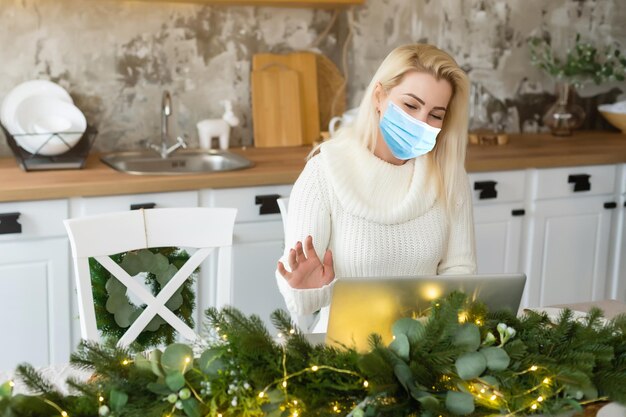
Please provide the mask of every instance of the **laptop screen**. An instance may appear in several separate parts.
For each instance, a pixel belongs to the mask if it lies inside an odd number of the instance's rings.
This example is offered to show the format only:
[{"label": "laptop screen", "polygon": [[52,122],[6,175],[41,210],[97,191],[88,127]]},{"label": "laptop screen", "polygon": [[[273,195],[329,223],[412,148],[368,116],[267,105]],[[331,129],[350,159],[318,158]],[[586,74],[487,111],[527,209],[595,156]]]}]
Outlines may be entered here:
[{"label": "laptop screen", "polygon": [[328,327],[326,337],[326,344],[343,344],[349,346],[356,346],[357,350],[364,351],[369,349],[368,336],[372,333],[379,333],[386,344],[392,341],[392,324],[401,317],[416,317],[423,316],[433,300],[447,295],[454,291],[462,291],[472,300],[477,300],[486,304],[490,311],[508,309],[514,313],[518,311],[526,279],[525,274],[483,274],[481,275],[446,275],[406,277],[346,278],[338,280],[334,286],[330,307]]}]

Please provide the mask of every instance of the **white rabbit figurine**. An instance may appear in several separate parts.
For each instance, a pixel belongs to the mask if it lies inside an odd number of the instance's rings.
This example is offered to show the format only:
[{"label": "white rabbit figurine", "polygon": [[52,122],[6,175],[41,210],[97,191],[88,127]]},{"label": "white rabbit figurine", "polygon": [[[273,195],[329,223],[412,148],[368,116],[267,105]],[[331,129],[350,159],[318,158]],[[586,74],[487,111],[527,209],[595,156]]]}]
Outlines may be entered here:
[{"label": "white rabbit figurine", "polygon": [[220,150],[226,150],[229,146],[229,139],[231,127],[235,127],[239,124],[239,120],[232,111],[232,103],[228,100],[226,100],[221,102],[224,105],[225,111],[221,119],[206,119],[197,123],[198,134],[201,148],[207,149],[211,149],[212,145],[212,140],[214,137],[218,137]]}]

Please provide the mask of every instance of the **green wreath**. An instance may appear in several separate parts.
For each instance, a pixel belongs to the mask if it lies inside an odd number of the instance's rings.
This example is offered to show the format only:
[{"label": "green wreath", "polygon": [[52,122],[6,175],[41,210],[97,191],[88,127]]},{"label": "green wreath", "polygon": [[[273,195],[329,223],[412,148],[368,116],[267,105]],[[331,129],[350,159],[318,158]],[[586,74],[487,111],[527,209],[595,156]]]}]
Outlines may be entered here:
[{"label": "green wreath", "polygon": [[[94,258],[90,258],[89,263],[96,317],[97,327],[103,336],[120,339],[133,322],[145,310],[145,305],[134,305],[126,294],[127,288]],[[145,284],[155,297],[190,257],[187,252],[178,248],[167,247],[145,249],[112,255],[111,259],[118,264],[133,278],[143,273]],[[193,283],[197,276],[198,268],[193,273],[165,304],[171,311],[190,327],[195,326],[192,316],[195,305],[195,295],[192,289]],[[139,335],[135,341],[142,349],[175,342],[176,331],[157,314]]]}]

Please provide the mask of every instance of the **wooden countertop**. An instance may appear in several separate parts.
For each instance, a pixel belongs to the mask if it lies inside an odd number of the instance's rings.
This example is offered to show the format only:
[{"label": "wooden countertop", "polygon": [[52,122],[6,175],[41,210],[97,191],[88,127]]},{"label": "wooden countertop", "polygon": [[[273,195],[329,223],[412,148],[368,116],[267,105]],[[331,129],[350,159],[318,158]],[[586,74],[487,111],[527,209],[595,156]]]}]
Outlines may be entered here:
[{"label": "wooden countertop", "polygon": [[[155,176],[151,175],[139,176],[118,172],[100,162],[97,154],[90,155],[84,170],[73,170],[36,172],[23,172],[13,158],[0,158],[0,201],[17,201],[51,199],[84,196],[113,195],[200,189],[205,188],[226,188],[294,183],[301,171],[310,148],[300,147],[282,148],[240,148],[233,151],[253,161],[255,166],[247,170],[202,174],[166,175]],[[490,146],[469,145],[466,165],[468,172],[475,172],[604,164],[626,163],[626,135],[606,132],[580,132],[568,138],[558,138],[547,134],[525,135],[511,135],[508,145]]]}]

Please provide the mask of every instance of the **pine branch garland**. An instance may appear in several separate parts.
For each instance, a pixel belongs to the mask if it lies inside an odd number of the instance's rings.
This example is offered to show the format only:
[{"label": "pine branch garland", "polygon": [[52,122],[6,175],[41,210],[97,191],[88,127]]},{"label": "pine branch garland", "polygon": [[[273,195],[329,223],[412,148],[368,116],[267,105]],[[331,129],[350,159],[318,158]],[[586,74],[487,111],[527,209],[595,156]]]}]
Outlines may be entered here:
[{"label": "pine branch garland", "polygon": [[274,312],[272,321],[283,336],[277,340],[270,335],[258,316],[246,316],[233,308],[209,309],[206,314],[210,336],[201,356],[194,358],[191,346],[172,344],[161,350],[138,354],[138,346],[120,350],[112,343],[98,344],[84,340],[70,360],[75,367],[95,372],[89,381],[67,381],[73,393],[63,396],[31,366],[20,367],[19,377],[37,394],[27,396],[7,394],[6,385],[0,385],[0,416],[58,416],[63,410],[73,417],[104,415],[140,417],[164,416],[231,416],[259,417],[302,416],[327,417],[346,414],[352,417],[381,416],[418,416],[422,417],[467,415],[478,416],[497,415],[555,414],[568,410],[580,408],[582,404],[608,400],[626,403],[626,315],[606,322],[599,311],[592,310],[583,320],[576,320],[571,311],[565,311],[553,324],[545,314],[530,313],[519,318],[508,312],[488,312],[483,304],[471,302],[462,294],[456,293],[433,303],[427,316],[418,320],[404,319],[393,325],[395,341],[387,346],[377,334],[370,337],[371,351],[359,354],[354,348],[310,344],[285,312]]}]

